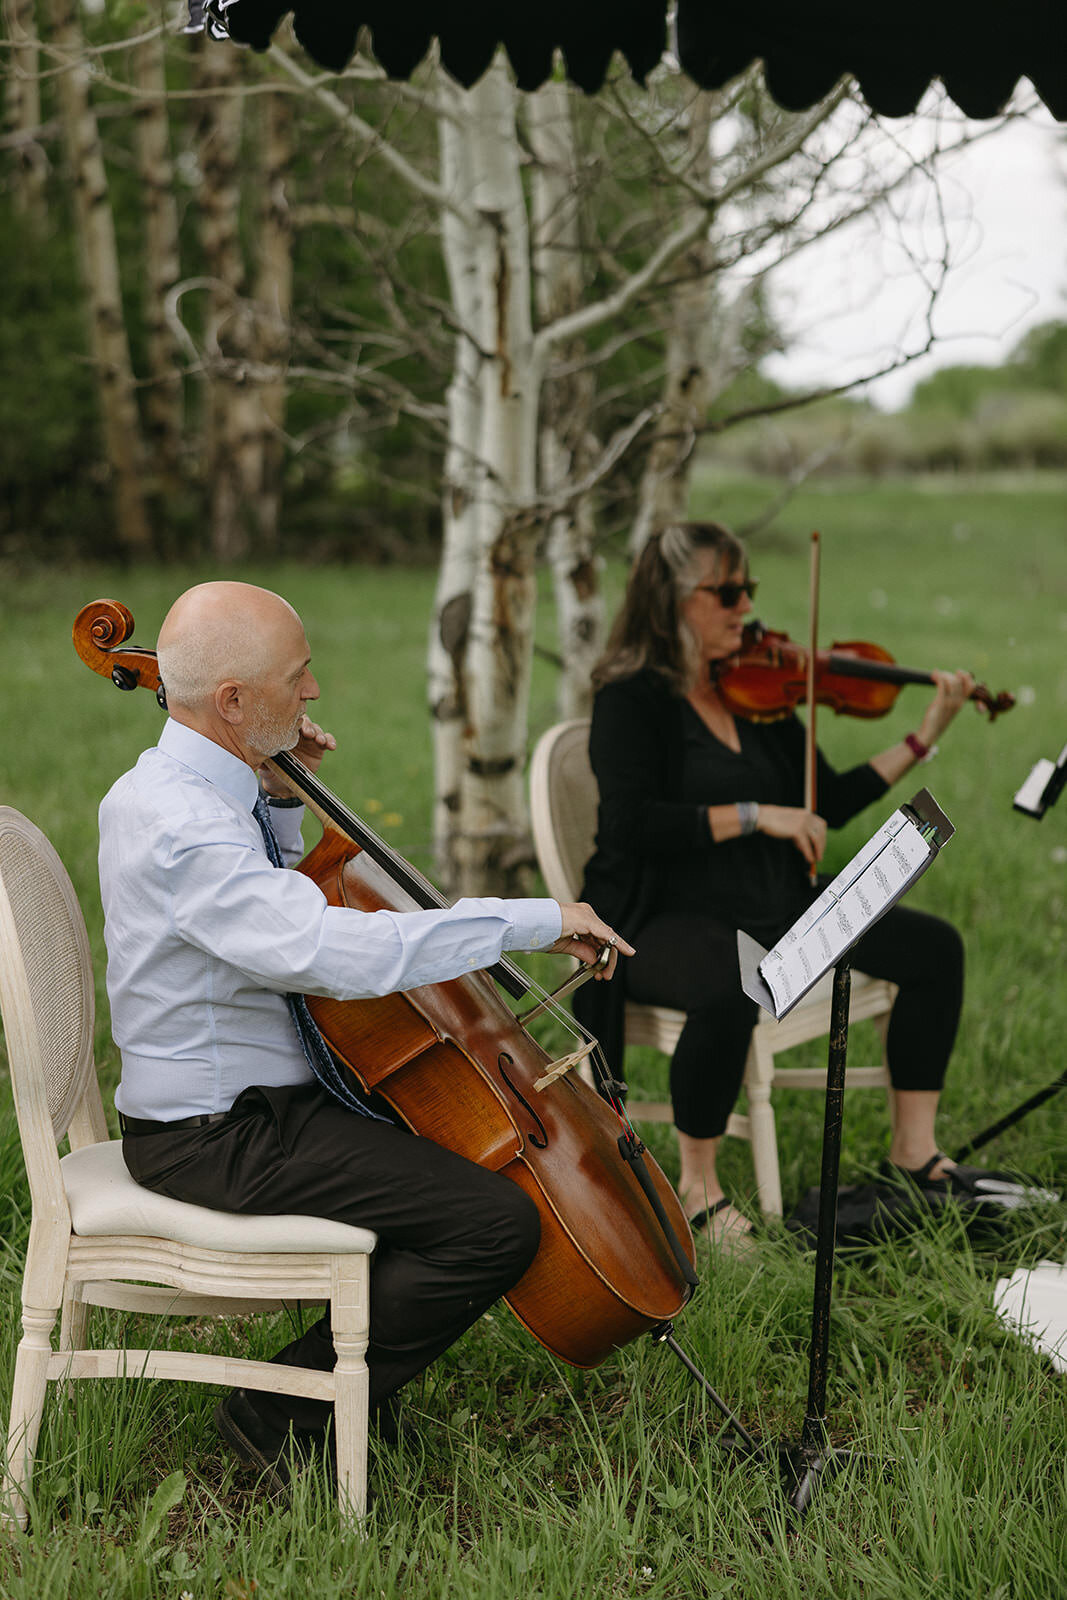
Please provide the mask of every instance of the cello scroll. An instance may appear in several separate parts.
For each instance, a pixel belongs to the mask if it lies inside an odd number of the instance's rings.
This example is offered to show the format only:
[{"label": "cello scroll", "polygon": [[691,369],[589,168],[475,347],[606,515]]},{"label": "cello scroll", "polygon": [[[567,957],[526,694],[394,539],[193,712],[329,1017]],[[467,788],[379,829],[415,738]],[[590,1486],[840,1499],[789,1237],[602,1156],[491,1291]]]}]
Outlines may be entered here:
[{"label": "cello scroll", "polygon": [[166,709],[166,700],[154,650],[133,645],[122,648],[133,632],[135,618],[125,605],[112,599],[104,598],[85,605],[77,615],[71,632],[77,654],[92,671],[111,680],[120,689],[129,691],[142,686],[153,690],[162,709]]}]

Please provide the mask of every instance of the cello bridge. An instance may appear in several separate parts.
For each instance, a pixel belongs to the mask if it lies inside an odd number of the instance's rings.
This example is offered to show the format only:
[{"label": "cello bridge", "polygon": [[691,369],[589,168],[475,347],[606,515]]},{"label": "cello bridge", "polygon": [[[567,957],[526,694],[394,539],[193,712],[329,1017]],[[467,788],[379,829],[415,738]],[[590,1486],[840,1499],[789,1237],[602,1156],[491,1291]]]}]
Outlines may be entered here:
[{"label": "cello bridge", "polygon": [[540,1092],[586,1060],[596,1047],[596,1040],[589,1040],[575,1051],[551,1063],[547,1071],[535,1081],[533,1086],[536,1091]]}]

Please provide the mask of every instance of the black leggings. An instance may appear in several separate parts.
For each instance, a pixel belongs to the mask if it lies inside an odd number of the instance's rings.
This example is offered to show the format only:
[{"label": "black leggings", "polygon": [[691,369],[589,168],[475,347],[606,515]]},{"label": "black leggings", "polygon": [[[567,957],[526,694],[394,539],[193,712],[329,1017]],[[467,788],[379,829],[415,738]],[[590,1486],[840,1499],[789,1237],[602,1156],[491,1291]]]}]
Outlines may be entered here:
[{"label": "black leggings", "polygon": [[[695,1139],[721,1136],[738,1094],[757,1008],[741,990],[735,929],[698,912],[657,914],[630,938],[638,953],[627,962],[627,992],[633,1000],[685,1011],[688,1017],[671,1062],[670,1085],[676,1128]],[[857,971],[898,984],[900,991],[893,1008],[887,1038],[888,1067],[894,1089],[940,1091],[956,1034],[962,1002],[964,958],[962,941],[954,927],[942,919],[898,905],[890,910],[852,949],[851,964]]]}]

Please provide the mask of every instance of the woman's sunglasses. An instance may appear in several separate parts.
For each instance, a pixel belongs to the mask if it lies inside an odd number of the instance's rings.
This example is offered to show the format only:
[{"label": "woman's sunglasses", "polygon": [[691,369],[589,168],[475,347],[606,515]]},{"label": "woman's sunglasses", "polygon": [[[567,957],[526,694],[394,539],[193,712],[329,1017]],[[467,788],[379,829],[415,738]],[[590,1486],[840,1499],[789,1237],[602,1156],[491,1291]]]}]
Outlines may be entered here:
[{"label": "woman's sunglasses", "polygon": [[725,609],[731,609],[737,606],[743,594],[752,600],[757,590],[759,580],[750,578],[743,581],[729,581],[716,585],[698,585],[695,592],[706,592],[714,594]]}]

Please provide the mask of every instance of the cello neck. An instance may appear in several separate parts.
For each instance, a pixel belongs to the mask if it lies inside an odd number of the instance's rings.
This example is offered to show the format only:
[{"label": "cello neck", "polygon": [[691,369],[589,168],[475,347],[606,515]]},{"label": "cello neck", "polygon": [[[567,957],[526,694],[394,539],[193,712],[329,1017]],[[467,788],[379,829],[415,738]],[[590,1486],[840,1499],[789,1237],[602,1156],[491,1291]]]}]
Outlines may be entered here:
[{"label": "cello neck", "polygon": [[[289,751],[278,753],[267,763],[315,814],[324,825],[335,829],[360,847],[423,909],[445,909],[450,903],[431,882],[361,820]],[[529,992],[530,982],[515,964],[504,958],[486,970],[514,999],[523,999]]]}]

